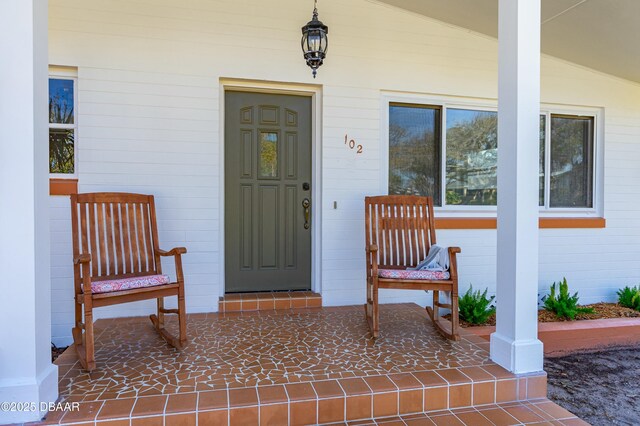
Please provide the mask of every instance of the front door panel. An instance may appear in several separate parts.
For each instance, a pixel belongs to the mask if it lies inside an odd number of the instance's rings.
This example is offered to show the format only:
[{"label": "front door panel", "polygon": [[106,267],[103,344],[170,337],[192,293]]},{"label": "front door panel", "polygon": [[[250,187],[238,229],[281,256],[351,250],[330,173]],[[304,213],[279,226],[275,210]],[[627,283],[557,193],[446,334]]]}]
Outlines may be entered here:
[{"label": "front door panel", "polygon": [[311,289],[311,215],[305,213],[305,199],[311,203],[311,97],[265,94],[245,92],[225,92],[225,266],[226,292],[239,292]]}]

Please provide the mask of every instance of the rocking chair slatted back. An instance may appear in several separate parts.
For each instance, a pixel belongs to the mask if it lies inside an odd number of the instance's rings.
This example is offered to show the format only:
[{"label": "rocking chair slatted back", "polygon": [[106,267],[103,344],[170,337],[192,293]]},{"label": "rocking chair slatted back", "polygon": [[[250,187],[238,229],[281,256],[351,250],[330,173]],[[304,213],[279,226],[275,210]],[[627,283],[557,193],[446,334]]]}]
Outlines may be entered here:
[{"label": "rocking chair slatted back", "polygon": [[[185,247],[177,247],[167,251],[159,249],[154,199],[151,195],[120,193],[88,193],[71,196],[72,233],[75,299],[75,325],[72,330],[75,348],[82,366],[90,371],[96,367],[93,324],[93,308],[150,299],[157,299],[157,314],[150,315],[153,326],[170,345],[180,349],[187,343],[184,280],[181,255],[187,252]],[[174,257],[176,281],[172,281],[167,277],[155,277],[139,281],[138,277],[162,274],[160,257]],[[174,336],[165,329],[165,314],[178,314],[179,336]],[[178,309],[164,309],[164,297],[177,296]],[[106,280],[121,280],[117,283],[95,283]]]},{"label": "rocking chair slatted back", "polygon": [[379,268],[388,269],[404,269],[415,266],[427,256],[429,249],[436,241],[432,201],[431,197],[407,196],[378,196],[365,198],[366,245],[378,245],[377,258]]},{"label": "rocking chair slatted back", "polygon": [[[153,196],[133,194],[109,193],[95,193],[72,195],[73,255],[77,256],[81,253],[91,253],[91,280],[94,281],[150,275],[161,274],[161,264],[155,254],[157,247],[157,232],[154,201]],[[76,280],[76,285],[80,288],[82,282],[81,269],[79,267],[80,274]]]}]

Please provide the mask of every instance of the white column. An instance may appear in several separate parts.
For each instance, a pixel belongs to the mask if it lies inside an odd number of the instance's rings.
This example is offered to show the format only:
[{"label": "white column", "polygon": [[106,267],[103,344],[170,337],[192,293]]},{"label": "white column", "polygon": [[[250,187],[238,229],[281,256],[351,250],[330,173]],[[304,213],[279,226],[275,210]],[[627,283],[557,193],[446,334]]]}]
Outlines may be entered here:
[{"label": "white column", "polygon": [[517,374],[541,371],[543,367],[543,347],[537,336],[538,246],[538,196],[540,81],[540,0],[499,0],[498,145],[497,268],[497,330],[491,336],[491,359],[508,370]]},{"label": "white column", "polygon": [[49,242],[48,191],[48,0],[1,0],[0,5],[0,402],[34,403],[25,411],[6,411],[6,405],[0,405],[0,424],[38,420],[45,414],[40,405],[57,400],[58,367],[51,363],[50,253]]}]

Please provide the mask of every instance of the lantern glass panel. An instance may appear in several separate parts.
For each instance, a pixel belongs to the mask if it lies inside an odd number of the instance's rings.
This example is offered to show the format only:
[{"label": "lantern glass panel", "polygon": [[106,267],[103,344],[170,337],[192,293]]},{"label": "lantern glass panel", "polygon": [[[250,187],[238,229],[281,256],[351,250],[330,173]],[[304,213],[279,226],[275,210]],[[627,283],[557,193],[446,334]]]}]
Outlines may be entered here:
[{"label": "lantern glass panel", "polygon": [[317,31],[311,31],[309,34],[308,42],[309,50],[312,51],[319,51],[321,47],[321,35],[320,31],[315,30]]}]

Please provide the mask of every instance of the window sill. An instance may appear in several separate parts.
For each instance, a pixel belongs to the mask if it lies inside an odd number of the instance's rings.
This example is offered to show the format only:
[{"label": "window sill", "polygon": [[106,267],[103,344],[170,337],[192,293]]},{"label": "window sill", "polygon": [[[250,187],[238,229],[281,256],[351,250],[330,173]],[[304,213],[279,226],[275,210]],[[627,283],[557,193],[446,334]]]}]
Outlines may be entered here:
[{"label": "window sill", "polygon": [[[539,229],[559,229],[582,228],[606,228],[606,219],[598,217],[596,218],[580,218],[565,217],[561,218],[539,218]],[[496,229],[497,218],[485,218],[475,217],[463,218],[441,217],[435,219],[436,229]]]},{"label": "window sill", "polygon": [[63,196],[70,195],[78,193],[78,179],[58,178],[50,178],[50,196]]}]

